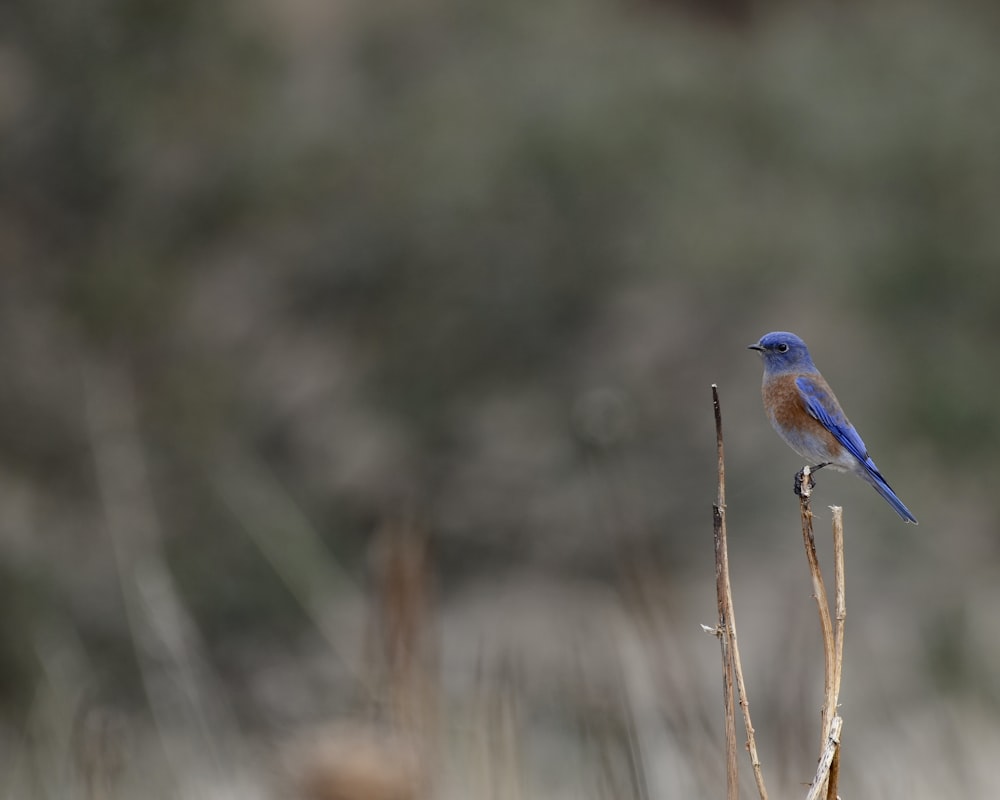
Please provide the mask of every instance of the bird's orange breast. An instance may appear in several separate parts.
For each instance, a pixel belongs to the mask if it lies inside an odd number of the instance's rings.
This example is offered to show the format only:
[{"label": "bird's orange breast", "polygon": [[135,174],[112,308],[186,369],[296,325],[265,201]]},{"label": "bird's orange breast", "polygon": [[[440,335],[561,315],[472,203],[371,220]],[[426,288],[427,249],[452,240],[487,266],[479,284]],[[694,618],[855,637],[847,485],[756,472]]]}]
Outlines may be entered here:
[{"label": "bird's orange breast", "polygon": [[[772,424],[794,448],[801,453],[803,449],[815,450],[818,445],[834,458],[843,450],[842,446],[828,429],[807,411],[800,391],[795,382],[799,375],[790,374],[778,376],[764,381],[762,388],[763,403]],[[822,381],[817,375],[813,380]]]}]

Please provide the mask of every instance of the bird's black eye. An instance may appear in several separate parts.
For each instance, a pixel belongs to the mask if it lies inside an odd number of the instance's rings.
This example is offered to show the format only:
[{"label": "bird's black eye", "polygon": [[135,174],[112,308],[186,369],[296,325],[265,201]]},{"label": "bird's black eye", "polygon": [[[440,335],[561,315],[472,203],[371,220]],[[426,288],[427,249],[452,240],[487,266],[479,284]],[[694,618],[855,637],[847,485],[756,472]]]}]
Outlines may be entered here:
[{"label": "bird's black eye", "polygon": [[780,353],[786,353],[789,349],[789,345],[784,342],[777,344],[775,349]]}]

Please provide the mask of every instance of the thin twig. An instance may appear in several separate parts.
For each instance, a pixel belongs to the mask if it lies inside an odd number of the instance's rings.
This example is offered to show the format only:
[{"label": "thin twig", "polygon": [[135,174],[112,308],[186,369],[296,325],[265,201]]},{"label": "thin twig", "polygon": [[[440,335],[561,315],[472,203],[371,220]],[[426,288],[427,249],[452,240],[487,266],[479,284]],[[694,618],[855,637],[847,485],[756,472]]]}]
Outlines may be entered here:
[{"label": "thin twig", "polygon": [[[828,786],[826,800],[839,800],[839,795],[837,794],[839,779],[840,751],[840,744],[839,739],[834,744],[833,754],[829,770]],[[838,716],[834,718],[834,722],[842,725],[842,718]]]},{"label": "thin twig", "polygon": [[725,480],[724,457],[721,411],[717,386],[713,384],[712,388],[716,427],[718,483],[718,498],[713,510],[716,561],[717,595],[719,610],[719,624],[715,632],[719,635],[723,656],[724,687],[726,707],[727,769],[730,797],[738,797],[738,784],[737,780],[738,764],[735,753],[735,710],[733,706],[732,685],[734,675],[740,705],[743,712],[749,755],[760,800],[769,800],[764,781],[753,728],[739,650],[734,608],[729,571],[727,537],[725,519]]},{"label": "thin twig", "polygon": [[[834,549],[835,615],[835,644],[833,700],[834,706],[831,713],[835,719],[841,719],[836,716],[842,673],[845,623],[846,617],[846,598],[844,562],[843,510],[840,506],[831,506]],[[838,737],[830,767],[827,800],[836,800],[839,780],[840,746]]]},{"label": "thin twig", "polygon": [[835,614],[835,655],[834,694],[839,700],[839,694],[841,683],[846,613],[846,598],[844,568],[844,548],[843,509],[838,506],[831,506],[834,549]]},{"label": "thin twig", "polygon": [[743,711],[747,740],[747,745],[754,777],[760,800],[768,800],[768,795],[763,777],[761,764],[758,754],[755,736],[755,732],[750,715],[749,704],[743,674],[735,626],[735,618],[732,613],[732,605],[731,587],[728,581],[728,566],[727,569],[727,597],[730,609],[730,641],[735,674],[737,691],[740,705]]},{"label": "thin twig", "polygon": [[726,568],[725,525],[722,510],[716,505],[713,510],[717,594],[718,608],[718,625],[715,632],[720,642],[723,670],[723,678],[727,779],[727,800],[737,800],[739,796],[737,744],[736,737],[733,663],[730,642],[730,620],[726,603],[725,578]]},{"label": "thin twig", "polygon": [[713,526],[717,590],[718,624],[715,632],[720,642],[723,670],[723,688],[724,696],[727,786],[727,800],[739,800],[738,757],[736,735],[734,681],[734,665],[731,648],[733,626],[731,594],[729,588],[728,551],[725,518],[725,478],[721,412],[717,386],[713,384],[712,389],[716,428],[718,486],[717,502],[713,507]]},{"label": "thin twig", "polygon": [[820,800],[824,786],[831,777],[831,768],[839,752],[840,737],[842,726],[842,718],[835,715],[831,721],[829,734],[826,738],[815,776],[805,800]]},{"label": "thin twig", "polygon": [[821,753],[825,748],[832,719],[836,712],[836,698],[834,682],[836,673],[834,635],[827,596],[817,556],[813,528],[813,517],[810,506],[810,469],[807,465],[803,470],[800,497],[800,511],[804,544],[813,585],[813,591],[819,614],[822,634],[824,654],[824,702],[822,708],[822,726]]}]

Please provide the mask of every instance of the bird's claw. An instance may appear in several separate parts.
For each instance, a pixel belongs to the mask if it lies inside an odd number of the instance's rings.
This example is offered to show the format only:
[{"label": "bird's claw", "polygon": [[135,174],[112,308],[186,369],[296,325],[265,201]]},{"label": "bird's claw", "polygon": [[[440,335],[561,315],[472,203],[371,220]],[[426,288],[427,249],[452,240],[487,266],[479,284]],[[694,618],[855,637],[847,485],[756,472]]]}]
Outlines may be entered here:
[{"label": "bird's claw", "polygon": [[812,475],[813,469],[809,469],[809,473],[806,473],[806,467],[796,473],[794,479],[794,486],[793,488],[795,495],[801,497],[803,494],[803,483],[805,482],[806,495],[812,491],[816,485]]}]

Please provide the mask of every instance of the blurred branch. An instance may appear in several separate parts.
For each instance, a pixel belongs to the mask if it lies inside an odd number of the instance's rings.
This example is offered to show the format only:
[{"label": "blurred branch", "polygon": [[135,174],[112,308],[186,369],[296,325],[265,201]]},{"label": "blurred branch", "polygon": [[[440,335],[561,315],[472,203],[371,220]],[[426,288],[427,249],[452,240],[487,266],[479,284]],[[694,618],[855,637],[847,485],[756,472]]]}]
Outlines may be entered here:
[{"label": "blurred branch", "polygon": [[718,496],[713,508],[713,521],[715,552],[717,596],[719,622],[714,632],[719,639],[722,653],[726,723],[727,781],[727,797],[733,800],[739,797],[738,772],[733,689],[735,681],[744,718],[748,749],[759,795],[764,800],[768,797],[757,752],[754,728],[752,724],[739,651],[729,570],[727,534],[725,519],[725,468],[721,410],[717,385],[712,384],[712,388],[716,430],[718,485]]},{"label": "blurred branch", "polygon": [[[390,716],[394,728],[410,737],[414,743],[419,743],[424,762],[432,757],[437,747],[435,703],[436,689],[430,666],[437,658],[434,652],[436,639],[433,634],[431,563],[427,531],[410,512],[388,515],[376,532],[372,548],[373,598],[373,631],[380,639],[378,658],[384,664]],[[378,672],[374,662],[364,673],[370,676]]]}]

